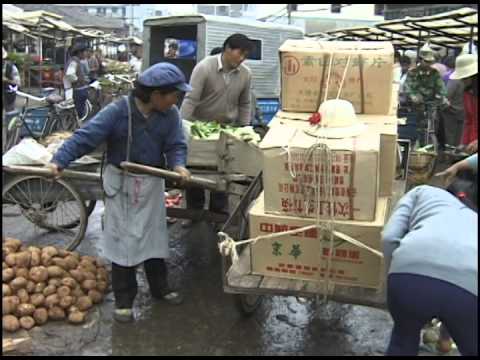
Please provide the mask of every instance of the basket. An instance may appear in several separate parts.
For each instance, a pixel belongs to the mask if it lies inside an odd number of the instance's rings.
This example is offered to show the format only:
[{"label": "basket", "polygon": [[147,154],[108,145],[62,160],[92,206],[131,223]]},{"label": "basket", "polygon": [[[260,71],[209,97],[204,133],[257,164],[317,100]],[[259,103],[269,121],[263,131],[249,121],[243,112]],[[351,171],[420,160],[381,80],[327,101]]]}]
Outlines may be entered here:
[{"label": "basket", "polygon": [[437,157],[437,153],[433,152],[417,152],[415,151],[410,154],[408,173],[408,181],[415,184],[424,184],[428,182],[431,178],[433,174]]},{"label": "basket", "polygon": [[409,168],[413,170],[424,170],[424,169],[429,167],[434,160],[436,159],[437,155],[435,152],[418,152],[414,151],[410,153]]}]

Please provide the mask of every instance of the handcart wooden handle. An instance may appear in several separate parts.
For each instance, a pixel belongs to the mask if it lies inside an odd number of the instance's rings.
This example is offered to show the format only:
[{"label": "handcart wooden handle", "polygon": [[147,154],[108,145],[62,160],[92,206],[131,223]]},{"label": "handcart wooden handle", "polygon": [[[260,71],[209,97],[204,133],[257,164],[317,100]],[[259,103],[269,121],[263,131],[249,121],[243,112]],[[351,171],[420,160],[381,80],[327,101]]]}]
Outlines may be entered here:
[{"label": "handcart wooden handle", "polygon": [[[10,166],[3,166],[3,170],[7,172],[12,174],[31,175],[49,177],[53,176],[52,170],[46,167],[28,166],[8,165]],[[60,173],[63,178],[70,178],[80,180],[93,181],[100,182],[100,174],[91,172],[83,172],[71,170],[65,170]]]},{"label": "handcart wooden handle", "polygon": [[[121,162],[120,167],[121,167],[129,171],[151,175],[161,177],[171,181],[179,181],[183,178],[178,173],[166,170],[144,165],[142,165],[130,162]],[[198,187],[214,191],[218,191],[219,187],[215,181],[198,177],[192,176],[189,181],[184,182],[181,187]]]}]

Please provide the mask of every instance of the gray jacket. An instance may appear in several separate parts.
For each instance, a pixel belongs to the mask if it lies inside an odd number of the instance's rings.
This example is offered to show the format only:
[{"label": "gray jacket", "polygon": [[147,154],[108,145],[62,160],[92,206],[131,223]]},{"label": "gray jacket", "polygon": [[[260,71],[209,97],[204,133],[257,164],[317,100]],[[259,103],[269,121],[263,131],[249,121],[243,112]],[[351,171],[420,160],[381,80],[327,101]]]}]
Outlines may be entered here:
[{"label": "gray jacket", "polygon": [[382,233],[383,247],[386,268],[389,273],[407,273],[427,276],[445,281],[458,286],[477,296],[478,292],[478,234],[477,213],[467,207],[455,197],[443,189],[425,185],[416,187],[407,193],[399,202]]}]

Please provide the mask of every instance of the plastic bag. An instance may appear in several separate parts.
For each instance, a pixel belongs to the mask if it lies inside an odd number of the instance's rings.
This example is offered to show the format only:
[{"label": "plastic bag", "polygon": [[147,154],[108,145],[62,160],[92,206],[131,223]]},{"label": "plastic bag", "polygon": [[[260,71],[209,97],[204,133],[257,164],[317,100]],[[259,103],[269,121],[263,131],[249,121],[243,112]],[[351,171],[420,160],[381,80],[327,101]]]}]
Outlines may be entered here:
[{"label": "plastic bag", "polygon": [[19,144],[18,144],[13,147],[2,156],[2,161],[3,165],[24,165],[41,164],[45,164],[49,163],[53,155],[47,151],[47,149],[42,145],[38,143],[35,139],[30,138],[26,138],[21,140]]}]

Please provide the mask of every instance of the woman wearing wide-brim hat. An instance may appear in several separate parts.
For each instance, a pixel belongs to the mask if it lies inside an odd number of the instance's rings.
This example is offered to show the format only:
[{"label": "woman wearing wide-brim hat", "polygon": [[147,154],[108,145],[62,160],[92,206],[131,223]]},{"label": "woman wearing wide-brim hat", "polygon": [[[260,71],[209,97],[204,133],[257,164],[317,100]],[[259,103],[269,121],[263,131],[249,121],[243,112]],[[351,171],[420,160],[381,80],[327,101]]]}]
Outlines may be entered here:
[{"label": "woman wearing wide-brim hat", "polygon": [[477,77],[478,73],[478,56],[473,54],[464,54],[457,57],[455,70],[452,74],[450,78],[460,80],[464,83],[464,98],[465,120],[462,141],[462,145],[467,146],[478,140],[478,81]]}]

